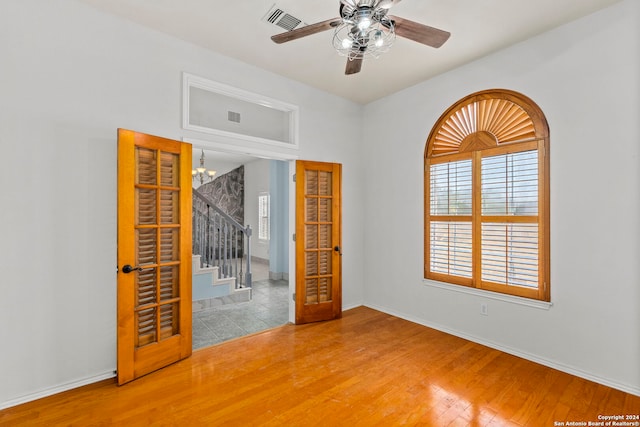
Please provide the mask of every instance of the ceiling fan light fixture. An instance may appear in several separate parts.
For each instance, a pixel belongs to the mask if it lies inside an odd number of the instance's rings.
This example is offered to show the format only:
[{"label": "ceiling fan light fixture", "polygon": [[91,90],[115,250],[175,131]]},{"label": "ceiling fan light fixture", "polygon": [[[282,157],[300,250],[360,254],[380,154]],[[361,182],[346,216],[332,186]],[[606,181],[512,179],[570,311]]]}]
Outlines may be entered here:
[{"label": "ceiling fan light fixture", "polygon": [[377,58],[383,53],[387,52],[393,44],[397,35],[434,48],[439,48],[447,41],[451,34],[447,31],[432,27],[400,17],[388,15],[388,10],[402,0],[340,0],[339,17],[326,20],[284,33],[275,35],[270,38],[275,42],[279,44],[333,29],[333,47],[339,54],[348,58],[345,70],[346,76],[361,72],[363,60],[367,57]]},{"label": "ceiling fan light fixture", "polygon": [[367,17],[364,17],[360,19],[357,24],[358,29],[362,31],[366,30],[370,27],[372,23],[371,19]]},{"label": "ceiling fan light fixture", "polygon": [[384,39],[381,31],[378,30],[374,35],[374,43],[376,47],[382,47],[384,44]]},{"label": "ceiling fan light fixture", "polygon": [[345,20],[334,29],[333,46],[340,55],[348,57],[350,60],[368,57],[378,58],[383,53],[387,52],[395,40],[395,34],[393,22],[385,17],[381,22],[373,18],[368,28],[363,29],[356,23]]},{"label": "ceiling fan light fixture", "polygon": [[370,7],[364,6],[364,7],[357,9],[354,14],[355,21],[357,26],[360,31],[365,31],[370,28],[373,23],[373,19],[374,11]]}]

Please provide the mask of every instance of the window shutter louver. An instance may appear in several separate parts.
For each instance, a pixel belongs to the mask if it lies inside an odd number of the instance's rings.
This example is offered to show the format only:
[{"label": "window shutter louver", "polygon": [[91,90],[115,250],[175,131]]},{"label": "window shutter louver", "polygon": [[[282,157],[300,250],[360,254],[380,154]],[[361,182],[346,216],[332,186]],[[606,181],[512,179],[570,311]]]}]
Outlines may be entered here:
[{"label": "window shutter louver", "polygon": [[[538,227],[537,223],[538,201],[538,151],[534,150],[482,158],[482,216],[503,217],[504,222],[487,223],[483,221],[482,228],[482,280],[500,284],[533,287],[538,286]],[[507,223],[509,217],[524,217],[534,223],[517,224]]]},{"label": "window shutter louver", "polygon": [[442,274],[472,278],[472,226],[471,222],[443,222],[433,221],[431,224],[430,234],[431,244],[431,271]]},{"label": "window shutter louver", "polygon": [[482,158],[482,215],[537,215],[538,209],[538,154],[536,150]]},{"label": "window shutter louver", "polygon": [[459,161],[432,165],[430,175],[431,215],[459,216],[461,221],[432,221],[430,230],[431,271],[443,274],[472,278],[472,251],[471,247],[472,231],[470,216],[472,212],[472,177],[471,160]]}]

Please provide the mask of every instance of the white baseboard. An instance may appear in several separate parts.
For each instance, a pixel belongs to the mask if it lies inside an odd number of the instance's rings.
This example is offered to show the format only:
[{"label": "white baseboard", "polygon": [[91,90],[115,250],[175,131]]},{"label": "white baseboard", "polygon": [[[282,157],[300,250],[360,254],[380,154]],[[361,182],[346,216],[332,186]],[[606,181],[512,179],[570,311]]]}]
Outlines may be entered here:
[{"label": "white baseboard", "polygon": [[42,398],[50,396],[66,391],[104,380],[115,377],[116,375],[114,371],[110,371],[98,375],[70,382],[60,385],[48,388],[0,403],[0,410],[15,406]]},{"label": "white baseboard", "polygon": [[373,304],[362,304],[365,306],[400,318],[452,335],[522,358],[575,376],[601,384],[633,395],[640,396],[640,388],[627,384],[601,377],[593,374],[559,362],[540,357],[540,356],[499,344],[462,332],[455,330],[402,313],[383,307]]},{"label": "white baseboard", "polygon": [[[342,307],[342,311],[345,311],[359,307],[364,306],[364,303],[362,302],[358,302],[360,303],[356,303],[348,305]],[[382,311],[384,310],[380,310],[378,311]],[[372,306],[371,308],[373,308]]]}]

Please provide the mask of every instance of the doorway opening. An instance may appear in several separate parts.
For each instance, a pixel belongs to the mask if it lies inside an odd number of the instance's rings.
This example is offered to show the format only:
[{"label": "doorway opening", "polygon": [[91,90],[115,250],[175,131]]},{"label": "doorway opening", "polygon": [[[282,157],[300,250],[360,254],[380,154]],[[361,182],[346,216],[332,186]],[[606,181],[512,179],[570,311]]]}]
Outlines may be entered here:
[{"label": "doorway opening", "polygon": [[[194,272],[193,309],[193,346],[194,350],[285,324],[290,321],[289,250],[289,200],[290,196],[289,175],[289,162],[247,155],[200,148],[194,144],[193,155],[193,168],[199,167],[203,152],[206,170],[216,170],[215,176],[202,182],[196,177],[193,181],[193,187],[244,226],[251,226],[251,239],[244,239],[240,252],[240,260],[231,260],[246,266],[246,259],[250,257],[250,281],[245,277],[235,278],[251,289],[247,292],[231,292],[230,294],[204,298],[195,287],[202,286],[198,281],[203,279]],[[235,281],[229,286],[233,291]],[[245,268],[241,274],[248,275]]]}]

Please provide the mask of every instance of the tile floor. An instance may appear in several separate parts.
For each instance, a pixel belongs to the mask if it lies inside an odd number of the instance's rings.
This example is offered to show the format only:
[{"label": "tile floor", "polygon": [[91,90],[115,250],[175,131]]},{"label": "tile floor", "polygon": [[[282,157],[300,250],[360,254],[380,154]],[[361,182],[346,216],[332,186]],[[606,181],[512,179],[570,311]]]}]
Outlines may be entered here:
[{"label": "tile floor", "polygon": [[193,350],[198,349],[231,339],[282,325],[288,323],[288,282],[283,280],[274,280],[264,279],[253,281],[253,297],[251,301],[217,306],[209,309],[198,311],[193,314]]}]

